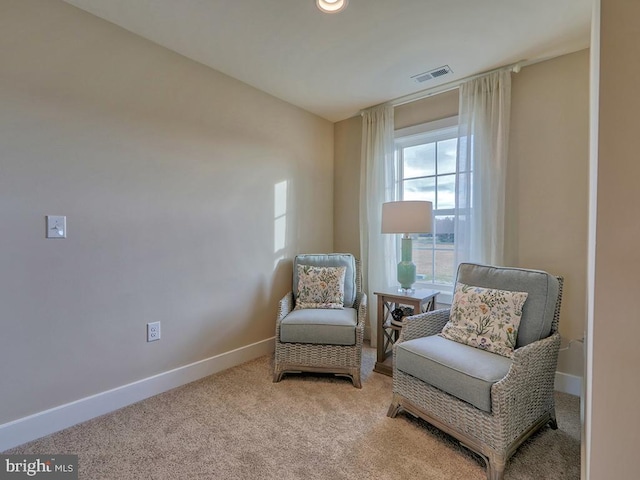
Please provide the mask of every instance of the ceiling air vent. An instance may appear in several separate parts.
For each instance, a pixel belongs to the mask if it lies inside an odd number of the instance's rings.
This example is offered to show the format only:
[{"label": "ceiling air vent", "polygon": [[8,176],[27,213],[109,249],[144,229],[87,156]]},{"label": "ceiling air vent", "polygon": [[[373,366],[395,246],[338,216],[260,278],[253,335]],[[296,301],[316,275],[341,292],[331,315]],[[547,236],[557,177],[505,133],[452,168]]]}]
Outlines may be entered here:
[{"label": "ceiling air vent", "polygon": [[411,77],[411,78],[418,83],[422,83],[426,81],[446,75],[452,72],[451,68],[447,65],[439,67],[430,71],[418,74]]}]

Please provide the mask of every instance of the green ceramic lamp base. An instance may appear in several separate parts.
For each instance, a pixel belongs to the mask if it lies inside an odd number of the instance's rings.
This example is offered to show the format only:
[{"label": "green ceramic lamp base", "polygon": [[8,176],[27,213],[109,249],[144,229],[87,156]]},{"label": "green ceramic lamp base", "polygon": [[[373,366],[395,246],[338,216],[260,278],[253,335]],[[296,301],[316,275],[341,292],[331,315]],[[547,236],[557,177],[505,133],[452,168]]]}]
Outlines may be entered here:
[{"label": "green ceramic lamp base", "polygon": [[416,266],[412,261],[412,239],[406,233],[402,240],[401,252],[402,256],[402,261],[398,263],[397,270],[397,279],[400,284],[402,290],[407,291],[412,291],[412,286],[416,280]]}]

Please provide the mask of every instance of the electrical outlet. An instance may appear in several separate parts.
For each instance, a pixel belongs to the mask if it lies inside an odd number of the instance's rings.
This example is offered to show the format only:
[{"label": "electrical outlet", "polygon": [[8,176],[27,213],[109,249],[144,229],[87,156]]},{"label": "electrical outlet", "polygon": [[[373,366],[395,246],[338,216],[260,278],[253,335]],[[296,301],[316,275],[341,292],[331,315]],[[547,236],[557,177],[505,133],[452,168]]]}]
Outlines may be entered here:
[{"label": "electrical outlet", "polygon": [[147,342],[150,342],[160,340],[161,336],[161,330],[160,323],[159,321],[157,322],[147,323]]}]

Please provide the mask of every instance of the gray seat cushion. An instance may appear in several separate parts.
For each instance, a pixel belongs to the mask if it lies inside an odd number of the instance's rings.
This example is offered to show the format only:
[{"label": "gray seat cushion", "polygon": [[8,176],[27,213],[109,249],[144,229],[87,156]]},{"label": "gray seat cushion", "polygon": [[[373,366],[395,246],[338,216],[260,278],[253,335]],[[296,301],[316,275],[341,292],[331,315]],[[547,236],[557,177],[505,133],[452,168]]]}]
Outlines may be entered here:
[{"label": "gray seat cushion", "polygon": [[286,343],[330,344],[335,345],[355,345],[356,337],[357,313],[356,309],[347,307],[343,309],[309,309],[295,310],[290,313],[280,322],[280,341]]},{"label": "gray seat cushion", "polygon": [[485,266],[467,263],[461,263],[458,269],[457,282],[474,286],[520,292],[527,292],[528,296],[523,308],[516,345],[517,348],[547,337],[550,333],[559,291],[559,283],[557,278],[543,271],[529,270],[514,268]]},{"label": "gray seat cushion", "polygon": [[473,405],[486,412],[491,412],[491,386],[506,375],[512,363],[511,359],[476,348],[462,344],[437,336],[428,336],[407,341],[397,345],[395,360],[398,369]]},{"label": "gray seat cushion", "polygon": [[353,307],[355,302],[357,292],[356,279],[356,268],[355,257],[350,254],[345,254],[336,253],[332,254],[303,254],[295,256],[293,267],[293,289],[294,299],[297,299],[298,293],[298,272],[297,265],[308,265],[322,267],[335,267],[346,266],[344,289],[344,306],[349,307]]}]

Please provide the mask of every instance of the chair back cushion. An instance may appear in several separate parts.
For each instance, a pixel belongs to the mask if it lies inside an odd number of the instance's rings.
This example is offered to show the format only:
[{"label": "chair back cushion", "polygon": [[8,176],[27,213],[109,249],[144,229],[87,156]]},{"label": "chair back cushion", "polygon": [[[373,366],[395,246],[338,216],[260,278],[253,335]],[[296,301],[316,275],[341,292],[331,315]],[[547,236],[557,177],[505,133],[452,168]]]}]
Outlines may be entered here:
[{"label": "chair back cushion", "polygon": [[293,289],[294,299],[298,299],[298,265],[307,265],[323,267],[337,267],[346,266],[344,285],[344,306],[349,307],[353,307],[355,302],[357,292],[356,279],[357,274],[355,257],[351,254],[332,253],[334,254],[303,254],[295,256],[293,267]]},{"label": "chair back cushion", "polygon": [[528,293],[522,312],[518,333],[516,348],[523,346],[546,337],[550,334],[559,292],[559,283],[556,277],[543,271],[506,267],[498,267],[465,263],[461,263],[458,268],[457,282],[480,287]]}]

